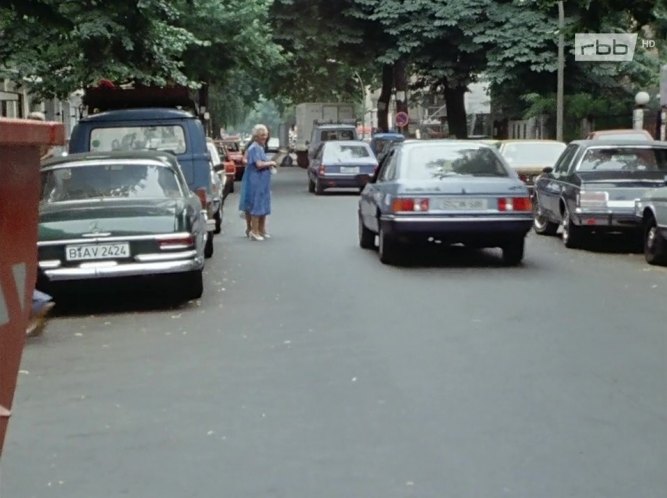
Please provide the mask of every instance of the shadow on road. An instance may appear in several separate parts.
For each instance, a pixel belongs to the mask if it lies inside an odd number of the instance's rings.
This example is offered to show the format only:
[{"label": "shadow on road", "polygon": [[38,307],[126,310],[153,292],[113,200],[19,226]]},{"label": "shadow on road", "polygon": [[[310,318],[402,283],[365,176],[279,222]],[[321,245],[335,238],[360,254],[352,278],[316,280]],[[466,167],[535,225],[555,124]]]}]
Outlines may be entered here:
[{"label": "shadow on road", "polygon": [[173,310],[185,308],[193,306],[193,302],[185,302],[177,297],[171,288],[158,281],[126,281],[124,282],[101,282],[76,284],[67,290],[54,293],[54,300],[57,304],[50,316],[70,316],[94,314],[105,314]]},{"label": "shadow on road", "polygon": [[[400,262],[397,266],[409,268],[517,268],[507,266],[503,263],[501,250],[497,248],[488,248],[482,249],[470,248],[460,245],[451,246],[434,243],[408,245],[404,250]],[[527,267],[532,266],[527,259],[520,266]]]},{"label": "shadow on road", "polygon": [[639,254],[643,253],[643,241],[641,235],[615,234],[593,234],[590,238],[584,245],[583,250],[595,253],[628,253]]}]

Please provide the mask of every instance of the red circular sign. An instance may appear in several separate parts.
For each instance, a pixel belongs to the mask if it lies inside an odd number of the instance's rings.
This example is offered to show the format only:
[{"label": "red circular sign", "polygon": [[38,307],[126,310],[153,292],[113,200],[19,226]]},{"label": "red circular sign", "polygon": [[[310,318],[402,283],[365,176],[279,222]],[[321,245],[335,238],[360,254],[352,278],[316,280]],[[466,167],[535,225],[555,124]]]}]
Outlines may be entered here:
[{"label": "red circular sign", "polygon": [[407,113],[405,112],[398,112],[395,117],[395,123],[397,127],[403,127],[409,124],[409,117]]}]

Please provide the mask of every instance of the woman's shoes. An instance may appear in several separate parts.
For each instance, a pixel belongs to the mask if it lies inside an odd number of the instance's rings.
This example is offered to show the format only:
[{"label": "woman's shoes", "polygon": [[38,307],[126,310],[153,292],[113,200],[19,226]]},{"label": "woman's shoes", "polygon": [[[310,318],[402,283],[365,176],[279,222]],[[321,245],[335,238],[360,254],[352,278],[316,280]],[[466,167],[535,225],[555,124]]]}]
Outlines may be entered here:
[{"label": "woman's shoes", "polygon": [[249,237],[251,240],[262,241],[264,240],[264,237],[262,235],[254,233],[253,231],[249,232]]},{"label": "woman's shoes", "polygon": [[262,233],[261,236],[266,239],[270,239],[271,237],[271,235],[265,232],[266,233]]}]

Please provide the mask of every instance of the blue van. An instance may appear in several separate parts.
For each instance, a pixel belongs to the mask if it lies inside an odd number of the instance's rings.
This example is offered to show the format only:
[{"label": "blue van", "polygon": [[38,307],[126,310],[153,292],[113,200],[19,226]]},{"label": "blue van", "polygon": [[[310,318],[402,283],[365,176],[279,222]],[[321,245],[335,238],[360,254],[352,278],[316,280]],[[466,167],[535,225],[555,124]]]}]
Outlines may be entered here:
[{"label": "blue van", "polygon": [[173,153],[177,158],[190,189],[199,196],[207,215],[208,235],[205,254],[209,258],[213,252],[212,240],[216,225],[215,217],[220,215],[220,206],[213,193],[211,161],[207,147],[205,133],[201,121],[187,111],[169,108],[132,108],[106,111],[83,118],[75,125],[70,138],[69,153],[145,150],[167,151]]}]

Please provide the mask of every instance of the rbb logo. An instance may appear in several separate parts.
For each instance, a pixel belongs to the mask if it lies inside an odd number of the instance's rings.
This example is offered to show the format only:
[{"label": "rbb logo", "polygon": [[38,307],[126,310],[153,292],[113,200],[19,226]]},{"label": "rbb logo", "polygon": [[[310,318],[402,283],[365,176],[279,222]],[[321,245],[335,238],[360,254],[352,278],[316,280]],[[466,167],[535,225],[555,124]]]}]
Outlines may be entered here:
[{"label": "rbb logo", "polygon": [[631,61],[634,55],[637,39],[637,34],[597,33],[577,33],[575,36],[575,61],[581,61],[604,62],[618,62]]}]

